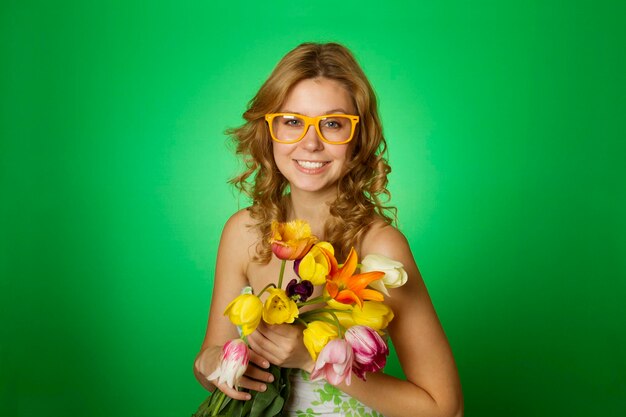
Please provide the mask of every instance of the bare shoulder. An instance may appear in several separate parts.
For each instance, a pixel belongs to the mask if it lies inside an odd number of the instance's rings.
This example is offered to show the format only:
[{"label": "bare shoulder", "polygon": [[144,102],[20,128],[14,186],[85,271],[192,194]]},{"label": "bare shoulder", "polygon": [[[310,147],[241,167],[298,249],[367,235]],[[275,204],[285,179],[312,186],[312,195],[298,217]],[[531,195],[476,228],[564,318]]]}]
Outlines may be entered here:
[{"label": "bare shoulder", "polygon": [[400,292],[404,295],[395,296],[397,300],[405,296],[409,298],[418,296],[415,294],[422,293],[424,284],[422,277],[407,239],[403,233],[393,226],[381,219],[377,219],[374,223],[368,230],[362,240],[359,256],[360,259],[370,254],[382,255],[401,263],[408,274],[408,283],[402,287],[401,291],[393,290],[394,293]]},{"label": "bare shoulder", "polygon": [[258,238],[258,233],[254,227],[255,223],[246,207],[236,212],[229,218],[225,224],[223,232],[223,237],[233,237],[237,239],[242,239],[246,240]]},{"label": "bare shoulder", "polygon": [[410,254],[410,250],[408,241],[404,235],[398,229],[381,219],[376,219],[375,221],[365,234],[361,242],[361,251],[363,256],[371,253],[375,253],[387,256],[393,258],[397,258],[399,254],[405,255]]},{"label": "bare shoulder", "polygon": [[242,209],[233,214],[227,221],[224,226],[220,243],[220,251],[223,255],[227,253],[229,258],[235,258],[242,262],[242,268],[245,270],[247,262],[254,254],[256,245],[260,237],[254,221],[251,217],[247,209]]}]

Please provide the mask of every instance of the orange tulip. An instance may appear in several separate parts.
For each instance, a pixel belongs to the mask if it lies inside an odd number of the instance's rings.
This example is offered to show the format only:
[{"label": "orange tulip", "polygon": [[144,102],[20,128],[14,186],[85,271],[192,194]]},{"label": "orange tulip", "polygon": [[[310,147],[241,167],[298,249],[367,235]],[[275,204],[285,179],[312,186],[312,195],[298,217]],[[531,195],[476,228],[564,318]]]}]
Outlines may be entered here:
[{"label": "orange tulip", "polygon": [[300,220],[295,220],[287,223],[272,222],[271,229],[271,237],[269,241],[273,253],[281,260],[295,260],[303,257],[318,240],[311,232],[310,226],[306,221]]},{"label": "orange tulip", "polygon": [[357,255],[353,248],[352,248],[343,266],[339,267],[334,259],[331,259],[332,264],[330,273],[326,285],[326,290],[333,299],[344,304],[356,304],[361,308],[364,300],[383,301],[385,297],[380,292],[366,287],[372,282],[382,278],[386,273],[377,271],[353,275],[356,269],[358,262]]}]

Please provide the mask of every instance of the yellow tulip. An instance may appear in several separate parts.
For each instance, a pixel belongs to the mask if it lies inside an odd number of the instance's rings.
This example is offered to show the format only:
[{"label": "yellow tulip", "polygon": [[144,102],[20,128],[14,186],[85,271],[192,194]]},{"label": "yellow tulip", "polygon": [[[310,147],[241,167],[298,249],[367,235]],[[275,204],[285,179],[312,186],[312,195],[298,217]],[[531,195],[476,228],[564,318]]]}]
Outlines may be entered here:
[{"label": "yellow tulip", "polygon": [[365,301],[362,308],[355,306],[352,312],[352,318],[356,324],[367,326],[372,328],[378,331],[386,328],[391,320],[393,319],[394,315],[393,311],[386,305],[380,302],[370,301]]},{"label": "yellow tulip", "polygon": [[232,301],[227,307],[224,314],[228,316],[231,322],[236,325],[241,327],[242,332],[242,336],[246,336],[252,333],[256,328],[260,322],[263,309],[263,305],[259,298],[252,294],[241,294]]},{"label": "yellow tulip", "polygon": [[311,232],[310,226],[306,221],[300,220],[296,220],[286,223],[281,223],[273,221],[271,227],[271,236],[269,240],[272,252],[281,260],[293,260],[302,258],[317,241],[317,239]]},{"label": "yellow tulip", "polygon": [[326,278],[330,271],[332,265],[330,258],[334,256],[334,247],[328,242],[321,241],[315,244],[303,258],[295,266],[298,274],[302,279],[311,281],[313,285],[321,285],[326,282]]},{"label": "yellow tulip", "polygon": [[[328,320],[334,322],[335,316],[344,330],[357,324],[354,320],[352,316],[352,312],[353,308],[349,305],[343,304],[333,300],[329,300],[327,304],[327,308],[333,310],[333,315],[329,312],[324,312],[318,315],[323,318],[328,322]],[[336,310],[342,310],[340,311],[335,311]]]},{"label": "yellow tulip", "polygon": [[262,314],[263,315],[263,319],[266,323],[271,324],[293,323],[295,318],[298,317],[298,308],[295,302],[287,296],[286,292],[282,289],[274,288],[270,288],[268,291],[270,294],[265,303]]},{"label": "yellow tulip", "polygon": [[317,360],[317,356],[330,340],[338,338],[338,332],[336,326],[322,321],[314,321],[309,323],[307,327],[303,332],[303,341],[311,357],[314,361]]},{"label": "yellow tulip", "polygon": [[[327,305],[330,309],[335,310],[339,310],[352,311],[353,307],[352,305],[342,303],[333,299],[330,299],[327,301]],[[324,296],[328,296],[328,292],[324,292]]]},{"label": "yellow tulip", "polygon": [[357,324],[354,319],[351,310],[347,310],[344,312],[336,312],[334,313],[341,325],[342,326],[347,329]]},{"label": "yellow tulip", "polygon": [[[327,300],[327,308],[334,311],[334,315],[335,315],[342,326],[346,329],[356,324],[352,316],[353,306],[349,304],[345,304],[337,301],[333,299]],[[322,316],[334,321],[334,317],[330,313],[326,313]],[[328,296],[328,292],[324,292],[324,296]],[[342,311],[335,311],[340,310]]]}]

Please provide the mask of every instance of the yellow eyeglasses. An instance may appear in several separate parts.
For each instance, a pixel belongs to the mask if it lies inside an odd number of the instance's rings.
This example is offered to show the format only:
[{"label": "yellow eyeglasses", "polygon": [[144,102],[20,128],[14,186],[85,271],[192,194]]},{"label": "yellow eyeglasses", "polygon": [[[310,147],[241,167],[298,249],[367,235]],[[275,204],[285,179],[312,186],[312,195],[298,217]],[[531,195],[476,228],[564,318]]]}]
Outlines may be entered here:
[{"label": "yellow eyeglasses", "polygon": [[337,145],[348,143],[353,137],[356,126],[359,121],[359,116],[342,114],[331,114],[314,117],[310,117],[293,113],[273,113],[265,115],[265,120],[267,121],[272,139],[279,143],[290,144],[295,143],[303,139],[311,125],[313,125],[322,141],[330,144]]}]

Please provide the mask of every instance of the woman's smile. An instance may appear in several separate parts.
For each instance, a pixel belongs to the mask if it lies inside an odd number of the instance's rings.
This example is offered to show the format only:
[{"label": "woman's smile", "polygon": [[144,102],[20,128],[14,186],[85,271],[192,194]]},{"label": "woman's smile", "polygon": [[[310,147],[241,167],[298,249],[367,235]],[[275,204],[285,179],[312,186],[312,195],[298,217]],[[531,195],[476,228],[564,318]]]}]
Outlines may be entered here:
[{"label": "woman's smile", "polygon": [[322,171],[327,165],[331,163],[331,161],[319,161],[299,160],[293,159],[297,166],[303,172],[310,174],[316,174]]}]

